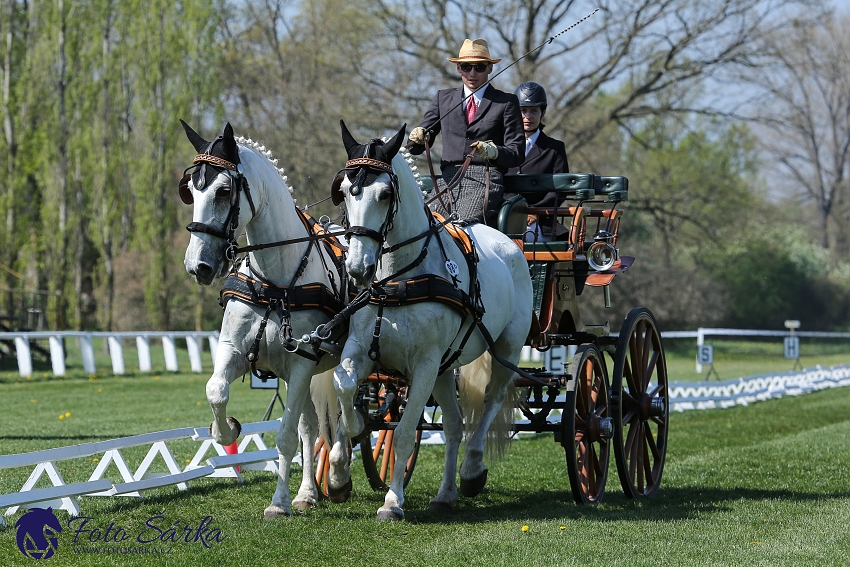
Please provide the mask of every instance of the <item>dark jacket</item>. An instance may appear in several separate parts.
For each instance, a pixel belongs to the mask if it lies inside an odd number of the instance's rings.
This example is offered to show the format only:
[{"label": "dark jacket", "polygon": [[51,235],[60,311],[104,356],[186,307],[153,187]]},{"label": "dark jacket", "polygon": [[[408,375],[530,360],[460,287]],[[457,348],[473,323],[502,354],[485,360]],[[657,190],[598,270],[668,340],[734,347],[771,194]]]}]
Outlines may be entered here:
[{"label": "dark jacket", "polygon": [[[541,131],[536,142],[529,152],[521,166],[510,168],[507,174],[539,174],[568,173],[569,169],[565,146],[562,141],[551,138]],[[559,205],[556,192],[551,192],[542,196],[538,193],[531,193],[523,194],[530,207],[553,207]]]},{"label": "dark jacket", "polygon": [[[463,87],[439,90],[419,125],[431,132],[428,144],[433,144],[436,135],[442,131],[442,158],[441,167],[462,163],[466,155],[471,152],[469,145],[473,142],[491,140],[498,148],[498,156],[494,164],[502,173],[522,163],[525,151],[525,143],[521,116],[517,97],[513,94],[502,92],[489,85],[483,94],[481,103],[471,124],[467,125],[461,101],[463,96]],[[485,161],[476,157],[472,159],[473,164],[484,165]],[[424,150],[424,146],[413,147],[413,154],[420,153]]]}]

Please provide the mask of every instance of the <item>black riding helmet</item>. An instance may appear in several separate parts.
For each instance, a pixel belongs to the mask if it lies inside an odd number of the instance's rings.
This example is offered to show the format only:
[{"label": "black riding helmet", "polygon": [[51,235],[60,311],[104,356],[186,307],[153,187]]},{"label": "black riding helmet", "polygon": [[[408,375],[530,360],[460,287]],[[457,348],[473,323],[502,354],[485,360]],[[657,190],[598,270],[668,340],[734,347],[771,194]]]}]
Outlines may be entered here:
[{"label": "black riding helmet", "polygon": [[540,84],[528,81],[521,84],[517,87],[514,94],[517,96],[521,107],[531,107],[536,106],[540,107],[544,113],[547,107],[547,98],[545,90]]}]

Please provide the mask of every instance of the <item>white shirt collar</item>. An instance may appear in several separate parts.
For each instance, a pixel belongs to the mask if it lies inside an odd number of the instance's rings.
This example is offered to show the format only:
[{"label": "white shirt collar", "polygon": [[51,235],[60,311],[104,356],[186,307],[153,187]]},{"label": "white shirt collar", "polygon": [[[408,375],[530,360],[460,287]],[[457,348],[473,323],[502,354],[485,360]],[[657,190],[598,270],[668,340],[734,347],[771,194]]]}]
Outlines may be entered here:
[{"label": "white shirt collar", "polygon": [[530,136],[526,137],[526,156],[531,148],[535,145],[538,138],[541,132],[539,128]]},{"label": "white shirt collar", "polygon": [[475,101],[477,107],[480,107],[483,95],[485,91],[489,85],[489,83],[483,87],[474,92],[469,89],[464,83],[463,88],[463,94],[465,101],[464,107],[465,109],[470,99],[468,98],[471,93]]}]

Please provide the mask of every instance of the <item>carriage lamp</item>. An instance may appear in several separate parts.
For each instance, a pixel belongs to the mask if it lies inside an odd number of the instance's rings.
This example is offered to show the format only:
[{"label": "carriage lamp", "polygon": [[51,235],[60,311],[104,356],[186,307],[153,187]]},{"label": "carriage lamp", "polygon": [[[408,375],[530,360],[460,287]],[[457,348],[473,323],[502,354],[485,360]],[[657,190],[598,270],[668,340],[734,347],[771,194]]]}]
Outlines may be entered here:
[{"label": "carriage lamp", "polygon": [[591,268],[596,271],[607,271],[612,267],[619,257],[619,251],[612,243],[614,235],[605,230],[601,230],[594,235],[594,242],[587,251],[587,260]]}]

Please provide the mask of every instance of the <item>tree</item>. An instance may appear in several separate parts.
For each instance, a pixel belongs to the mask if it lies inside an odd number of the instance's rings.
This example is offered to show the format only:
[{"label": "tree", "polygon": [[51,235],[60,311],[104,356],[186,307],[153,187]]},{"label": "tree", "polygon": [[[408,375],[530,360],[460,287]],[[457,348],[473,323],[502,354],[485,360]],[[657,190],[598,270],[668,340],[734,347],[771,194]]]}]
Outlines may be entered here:
[{"label": "tree", "polygon": [[[597,7],[601,10],[581,25],[519,61],[511,72],[496,80],[504,91],[525,80],[542,82],[549,93],[548,127],[566,141],[568,154],[592,141],[610,123],[625,127],[630,119],[662,114],[714,112],[728,108],[718,109],[713,98],[695,99],[656,95],[669,92],[688,93],[688,87],[704,85],[710,79],[722,80],[733,68],[763,65],[759,39],[773,35],[788,26],[787,14],[796,8],[814,10],[818,3],[807,0],[654,0],[580,2],[575,0],[539,0],[458,2],[454,0],[371,0],[373,17],[385,24],[392,51],[388,56],[394,68],[410,69],[409,82],[397,81],[393,84],[410,85],[401,93],[405,101],[423,109],[433,92],[435,81],[441,85],[458,83],[454,67],[446,62],[446,56],[453,56],[465,37],[486,37],[491,45],[491,53],[504,59],[495,71],[526,54]],[[584,110],[602,92],[610,93],[605,106],[592,114]]]},{"label": "tree", "polygon": [[766,175],[770,182],[798,203],[808,202],[814,204],[818,214],[817,233],[823,246],[831,250],[835,259],[846,259],[850,251],[850,231],[847,227],[850,216],[850,121],[850,42],[845,33],[850,17],[845,16],[840,19],[826,18],[816,22],[801,22],[773,37],[764,39],[763,48],[774,62],[745,77],[757,91],[752,105],[742,110],[743,115],[760,126],[762,143],[769,164],[775,164],[775,168],[766,168]]}]

